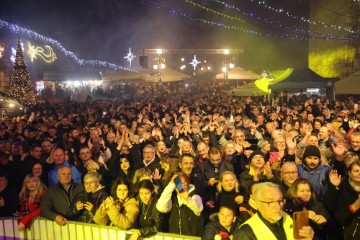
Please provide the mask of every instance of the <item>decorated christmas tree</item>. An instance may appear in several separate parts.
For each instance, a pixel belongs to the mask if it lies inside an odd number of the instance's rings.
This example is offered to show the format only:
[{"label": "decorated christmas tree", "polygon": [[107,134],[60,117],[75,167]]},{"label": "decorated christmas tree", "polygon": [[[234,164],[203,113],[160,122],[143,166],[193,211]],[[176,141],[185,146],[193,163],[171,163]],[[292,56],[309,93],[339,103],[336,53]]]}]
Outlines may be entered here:
[{"label": "decorated christmas tree", "polygon": [[24,57],[20,37],[17,42],[17,46],[15,64],[14,63],[10,84],[10,88],[9,92],[11,96],[18,100],[22,104],[27,106],[36,105],[35,95],[30,80],[29,74],[26,66],[24,61]]}]

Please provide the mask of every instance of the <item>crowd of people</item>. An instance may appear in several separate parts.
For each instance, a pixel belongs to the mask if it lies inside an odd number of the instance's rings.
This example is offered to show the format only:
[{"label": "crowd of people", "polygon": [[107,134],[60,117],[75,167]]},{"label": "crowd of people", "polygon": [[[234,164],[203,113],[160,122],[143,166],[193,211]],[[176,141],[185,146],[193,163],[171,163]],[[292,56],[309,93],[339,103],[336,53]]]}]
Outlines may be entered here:
[{"label": "crowd of people", "polygon": [[[353,98],[332,101],[323,96],[308,96],[302,92],[298,95],[290,95],[285,91],[272,96],[250,97],[235,97],[224,84],[191,83],[187,85],[176,83],[153,85],[144,83],[136,85],[136,90],[128,99],[106,102],[87,101],[79,102],[70,99],[60,104],[42,103],[28,109],[21,115],[4,117],[0,125],[0,217],[18,217],[18,227],[20,232],[30,226],[33,219],[39,216],[52,220],[62,227],[69,220],[117,227],[124,230],[134,229],[130,240],[152,236],[158,232],[197,236],[206,240],[221,239],[292,239],[296,236],[302,239],[360,239],[360,131],[358,102]],[[309,224],[298,229],[294,227],[294,212],[305,211]]]}]

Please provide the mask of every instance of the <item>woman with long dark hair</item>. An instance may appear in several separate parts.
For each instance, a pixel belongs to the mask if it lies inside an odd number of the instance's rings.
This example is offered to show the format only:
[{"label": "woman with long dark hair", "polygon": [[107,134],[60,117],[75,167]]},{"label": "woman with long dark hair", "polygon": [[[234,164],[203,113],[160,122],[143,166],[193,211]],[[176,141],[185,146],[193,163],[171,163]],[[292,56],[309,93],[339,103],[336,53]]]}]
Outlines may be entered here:
[{"label": "woman with long dark hair", "polygon": [[106,198],[105,201],[101,204],[94,217],[94,222],[101,225],[105,225],[109,224],[118,227],[123,230],[134,228],[136,224],[136,220],[139,213],[138,201],[130,195],[131,191],[130,183],[126,180],[121,178],[117,178],[114,182],[111,188],[111,196]]},{"label": "woman with long dark hair", "polygon": [[138,184],[139,202],[139,207],[138,224],[138,230],[134,232],[130,238],[130,240],[136,240],[140,237],[147,238],[155,234],[160,231],[164,231],[164,215],[159,212],[156,208],[157,199],[155,193],[155,189],[153,183],[149,180],[143,180]]}]

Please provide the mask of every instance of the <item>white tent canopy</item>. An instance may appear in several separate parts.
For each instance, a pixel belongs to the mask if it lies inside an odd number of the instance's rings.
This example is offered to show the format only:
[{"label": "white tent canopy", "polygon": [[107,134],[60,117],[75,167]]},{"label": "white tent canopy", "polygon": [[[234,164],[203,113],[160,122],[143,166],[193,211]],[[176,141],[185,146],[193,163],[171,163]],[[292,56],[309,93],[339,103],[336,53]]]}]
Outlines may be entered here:
[{"label": "white tent canopy", "polygon": [[[190,78],[191,76],[177,71],[173,69],[167,68],[161,70],[161,78],[162,82],[167,82],[180,81],[185,80]],[[159,76],[157,72],[146,79],[147,82],[158,82],[159,78]]]},{"label": "white tent canopy", "polygon": [[[257,74],[250,71],[244,70],[244,69],[240,67],[236,67],[233,69],[228,71],[227,75],[227,79],[230,80],[256,80],[261,78],[261,76]],[[225,73],[220,73],[216,75],[216,79],[220,80],[224,80],[225,76]]]},{"label": "white tent canopy", "polygon": [[129,80],[133,80],[137,79],[144,80],[150,75],[143,73],[139,73],[126,70],[121,70],[108,74],[104,75],[102,80],[105,81],[112,81]]},{"label": "white tent canopy", "polygon": [[360,71],[359,71],[335,83],[335,94],[360,94]]}]

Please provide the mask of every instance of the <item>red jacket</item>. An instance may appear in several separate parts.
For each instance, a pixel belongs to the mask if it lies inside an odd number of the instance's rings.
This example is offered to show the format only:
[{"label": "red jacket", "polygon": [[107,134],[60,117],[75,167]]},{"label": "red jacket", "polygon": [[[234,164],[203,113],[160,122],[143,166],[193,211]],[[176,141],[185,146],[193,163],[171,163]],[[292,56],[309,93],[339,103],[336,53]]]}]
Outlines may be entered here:
[{"label": "red jacket", "polygon": [[18,219],[18,223],[22,223],[24,224],[26,228],[30,227],[32,220],[36,217],[40,216],[40,206],[43,199],[46,191],[44,190],[41,196],[36,196],[33,202],[31,203],[30,204],[29,199],[28,195],[24,200],[20,202],[20,210],[19,212],[22,216]]}]

